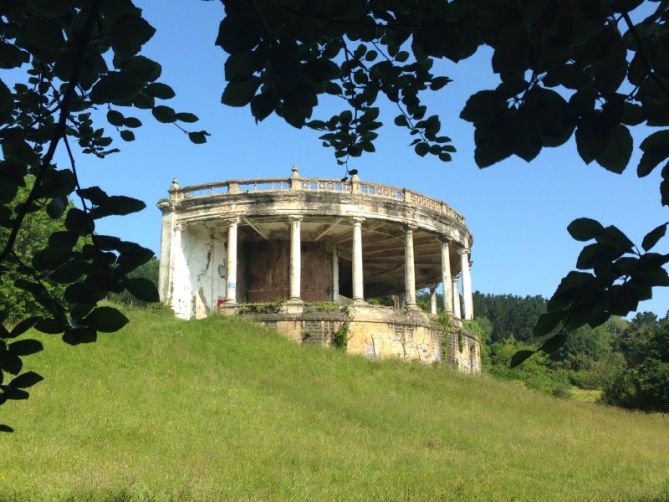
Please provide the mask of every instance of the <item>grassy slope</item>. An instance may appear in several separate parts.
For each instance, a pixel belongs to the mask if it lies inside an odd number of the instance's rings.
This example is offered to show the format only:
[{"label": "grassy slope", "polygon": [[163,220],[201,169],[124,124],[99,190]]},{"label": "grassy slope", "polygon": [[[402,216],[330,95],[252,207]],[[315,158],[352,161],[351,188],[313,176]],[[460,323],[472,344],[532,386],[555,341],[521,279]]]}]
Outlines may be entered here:
[{"label": "grassy slope", "polygon": [[44,337],[46,351],[27,360],[47,378],[34,388],[30,400],[1,407],[0,421],[13,425],[17,432],[0,436],[0,498],[118,497],[129,498],[262,498],[339,499],[361,498],[398,499],[476,498],[487,499],[669,499],[669,417],[643,414],[553,398],[486,377],[472,379],[442,367],[432,368],[399,362],[375,362],[316,347],[300,347],[268,331],[232,318],[182,323],[163,313],[133,312],[131,325],[118,334],[104,336],[97,344],[70,348],[55,338]]}]

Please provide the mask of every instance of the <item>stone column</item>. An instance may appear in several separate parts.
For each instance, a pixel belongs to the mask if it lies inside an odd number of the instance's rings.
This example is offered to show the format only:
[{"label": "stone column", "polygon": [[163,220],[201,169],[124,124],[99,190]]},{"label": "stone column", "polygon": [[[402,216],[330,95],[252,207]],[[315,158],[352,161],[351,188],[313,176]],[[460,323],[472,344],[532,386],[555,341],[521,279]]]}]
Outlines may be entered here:
[{"label": "stone column", "polygon": [[226,303],[235,304],[237,297],[236,293],[237,281],[237,234],[239,219],[236,218],[228,222],[227,252],[226,259]]},{"label": "stone column", "polygon": [[363,262],[362,249],[362,238],[361,225],[365,218],[353,218],[352,262],[352,297],[355,302],[364,302]]},{"label": "stone column", "polygon": [[296,302],[301,302],[301,224],[302,216],[290,216],[291,237],[290,254],[290,268],[289,272],[290,282],[290,292],[289,296],[290,301]]},{"label": "stone column", "polygon": [[466,248],[460,249],[462,275],[463,291],[464,319],[468,320],[473,318],[473,304],[472,287],[469,258],[470,250]]},{"label": "stone column", "polygon": [[446,237],[442,237],[441,242],[441,255],[442,277],[443,291],[444,311],[451,316],[453,314],[454,298],[454,291],[458,290],[452,287],[453,281],[451,275],[449,241]]},{"label": "stone column", "polygon": [[416,306],[415,271],[413,240],[413,231],[415,227],[407,225],[405,229],[405,291],[406,303],[408,308],[415,308]]},{"label": "stone column", "polygon": [[167,305],[171,305],[171,301],[173,286],[174,248],[174,235],[177,230],[176,225],[176,208],[179,198],[179,184],[177,178],[173,178],[170,188],[168,189],[169,197],[168,201],[159,203],[159,207],[162,213],[161,232],[160,265],[159,263],[159,296],[162,303]]},{"label": "stone column", "polygon": [[453,317],[460,319],[461,317],[461,304],[459,291],[458,284],[458,275],[452,277],[452,289],[453,311]]},{"label": "stone column", "polygon": [[437,315],[437,297],[436,286],[431,288],[430,289],[430,310],[432,315]]},{"label": "stone column", "polygon": [[160,257],[159,270],[159,293],[160,299],[163,304],[169,304],[169,300],[171,288],[171,275],[170,271],[172,266],[171,254],[172,240],[172,235],[174,231],[174,224],[175,214],[170,207],[161,208],[162,213],[161,232]]},{"label": "stone column", "polygon": [[339,273],[338,256],[337,247],[333,245],[332,250],[332,301],[337,303],[339,296]]}]

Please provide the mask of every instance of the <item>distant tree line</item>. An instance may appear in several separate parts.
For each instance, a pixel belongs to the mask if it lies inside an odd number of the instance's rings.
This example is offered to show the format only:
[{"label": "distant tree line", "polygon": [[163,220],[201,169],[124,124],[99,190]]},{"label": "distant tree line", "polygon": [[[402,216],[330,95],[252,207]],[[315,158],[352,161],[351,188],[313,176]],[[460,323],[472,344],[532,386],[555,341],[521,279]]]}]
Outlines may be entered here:
[{"label": "distant tree line", "polygon": [[[661,319],[651,312],[638,313],[631,321],[618,317],[613,317],[595,329],[585,325],[571,332],[562,346],[551,354],[538,353],[518,367],[510,368],[511,357],[520,350],[536,348],[542,341],[533,337],[533,329],[539,317],[546,312],[547,300],[540,296],[526,296],[486,294],[474,292],[475,319],[466,324],[466,328],[472,331],[481,339],[483,364],[486,372],[501,378],[523,382],[525,386],[562,397],[568,397],[576,389],[601,391],[600,400],[606,403],[634,409],[669,412],[669,313]],[[425,310],[429,309],[429,295],[421,293],[417,301]]]}]

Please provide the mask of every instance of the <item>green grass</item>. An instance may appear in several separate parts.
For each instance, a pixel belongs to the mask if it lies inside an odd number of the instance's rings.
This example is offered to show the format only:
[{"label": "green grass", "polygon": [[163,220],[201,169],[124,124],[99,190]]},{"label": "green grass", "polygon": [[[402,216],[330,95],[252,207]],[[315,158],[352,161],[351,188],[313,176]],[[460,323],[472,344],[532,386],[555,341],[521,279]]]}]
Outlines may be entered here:
[{"label": "green grass", "polygon": [[378,362],[344,355],[338,350],[298,345],[241,320],[216,318],[190,322],[177,321],[166,313],[131,311],[131,324],[119,333],[103,336],[96,344],[74,347],[44,335],[45,351],[27,359],[27,365],[40,371],[47,379],[34,388],[28,401],[1,406],[0,421],[16,427],[16,433],[0,435],[0,499],[105,499],[109,500],[168,499],[434,500],[438,499],[529,500],[599,499],[604,500],[669,500],[669,418],[551,397],[488,377],[468,377],[443,367],[428,367],[396,361]]}]

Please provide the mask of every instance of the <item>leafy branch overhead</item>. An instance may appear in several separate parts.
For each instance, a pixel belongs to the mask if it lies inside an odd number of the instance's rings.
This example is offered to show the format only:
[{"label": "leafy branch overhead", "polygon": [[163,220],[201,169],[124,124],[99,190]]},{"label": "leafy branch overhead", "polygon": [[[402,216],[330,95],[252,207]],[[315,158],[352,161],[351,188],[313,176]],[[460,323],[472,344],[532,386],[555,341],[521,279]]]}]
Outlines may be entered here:
[{"label": "leafy branch overhead", "polygon": [[[433,154],[448,162],[454,149],[448,137],[442,134],[439,116],[429,114],[423,102],[424,92],[439,90],[451,81],[448,77],[431,73],[435,61],[446,60],[457,63],[472,56],[482,45],[492,48],[491,69],[500,79],[496,87],[474,93],[463,105],[460,117],[474,125],[475,161],[481,169],[514,155],[530,163],[545,147],[558,147],[574,136],[579,157],[587,164],[594,162],[614,173],[622,173],[630,162],[634,146],[631,127],[666,128],[669,123],[669,2],[633,0],[524,0],[472,0],[401,2],[382,0],[366,2],[297,0],[289,3],[266,0],[237,1],[223,0],[226,12],[216,41],[229,55],[225,65],[227,84],[222,97],[223,104],[249,107],[257,122],[274,113],[297,128],[305,126],[322,132],[323,146],[332,147],[339,164],[373,150],[380,126],[379,103],[385,101],[398,110],[393,123],[408,130],[417,155]],[[650,298],[653,286],[668,286],[664,268],[669,254],[640,253],[619,229],[582,221],[573,222],[569,231],[577,238],[582,227],[595,226],[587,238],[596,240],[582,251],[577,267],[593,273],[574,271],[563,280],[536,332],[544,336],[558,326],[565,328],[543,345],[542,350],[553,351],[568,331],[585,323],[599,324],[611,315],[622,315],[636,309],[637,302]],[[669,129],[645,130],[637,174],[645,177],[661,165],[660,193],[662,205],[669,205]],[[341,98],[343,110],[329,118],[312,119],[323,94]],[[642,246],[647,252],[664,234],[664,225],[649,233]]]},{"label": "leafy branch overhead", "polygon": [[[112,307],[96,305],[109,294],[127,290],[145,301],[158,301],[157,289],[150,281],[128,278],[128,274],[152,258],[153,252],[137,244],[95,233],[96,220],[113,215],[125,215],[144,209],[145,203],[129,197],[110,195],[97,186],[81,187],[77,176],[76,153],[102,158],[118,151],[100,121],[105,119],[125,142],[133,140],[143,121],[133,115],[150,112],[157,121],[176,125],[193,143],[205,143],[207,132],[187,130],[185,125],[199,120],[194,114],[177,111],[160,103],[176,96],[170,86],[159,81],[161,65],[139,53],[155,31],[130,0],[10,0],[0,3],[0,69],[13,70],[12,81],[18,80],[11,89],[4,78],[0,82],[0,139],[3,147],[0,168],[0,280],[13,279],[15,287],[28,293],[39,305],[38,313],[25,318],[3,308],[0,312],[0,402],[29,397],[26,389],[42,379],[34,372],[21,373],[23,357],[42,350],[41,344],[34,340],[10,341],[34,328],[47,334],[62,334],[63,341],[72,344],[95,341],[98,332],[115,332],[128,322],[124,315]],[[29,214],[44,212],[55,222],[41,249],[28,253],[18,243]],[[53,162],[57,147],[64,147],[70,164],[61,168]],[[69,200],[76,195],[76,205]],[[6,375],[16,375],[11,381]]]}]

